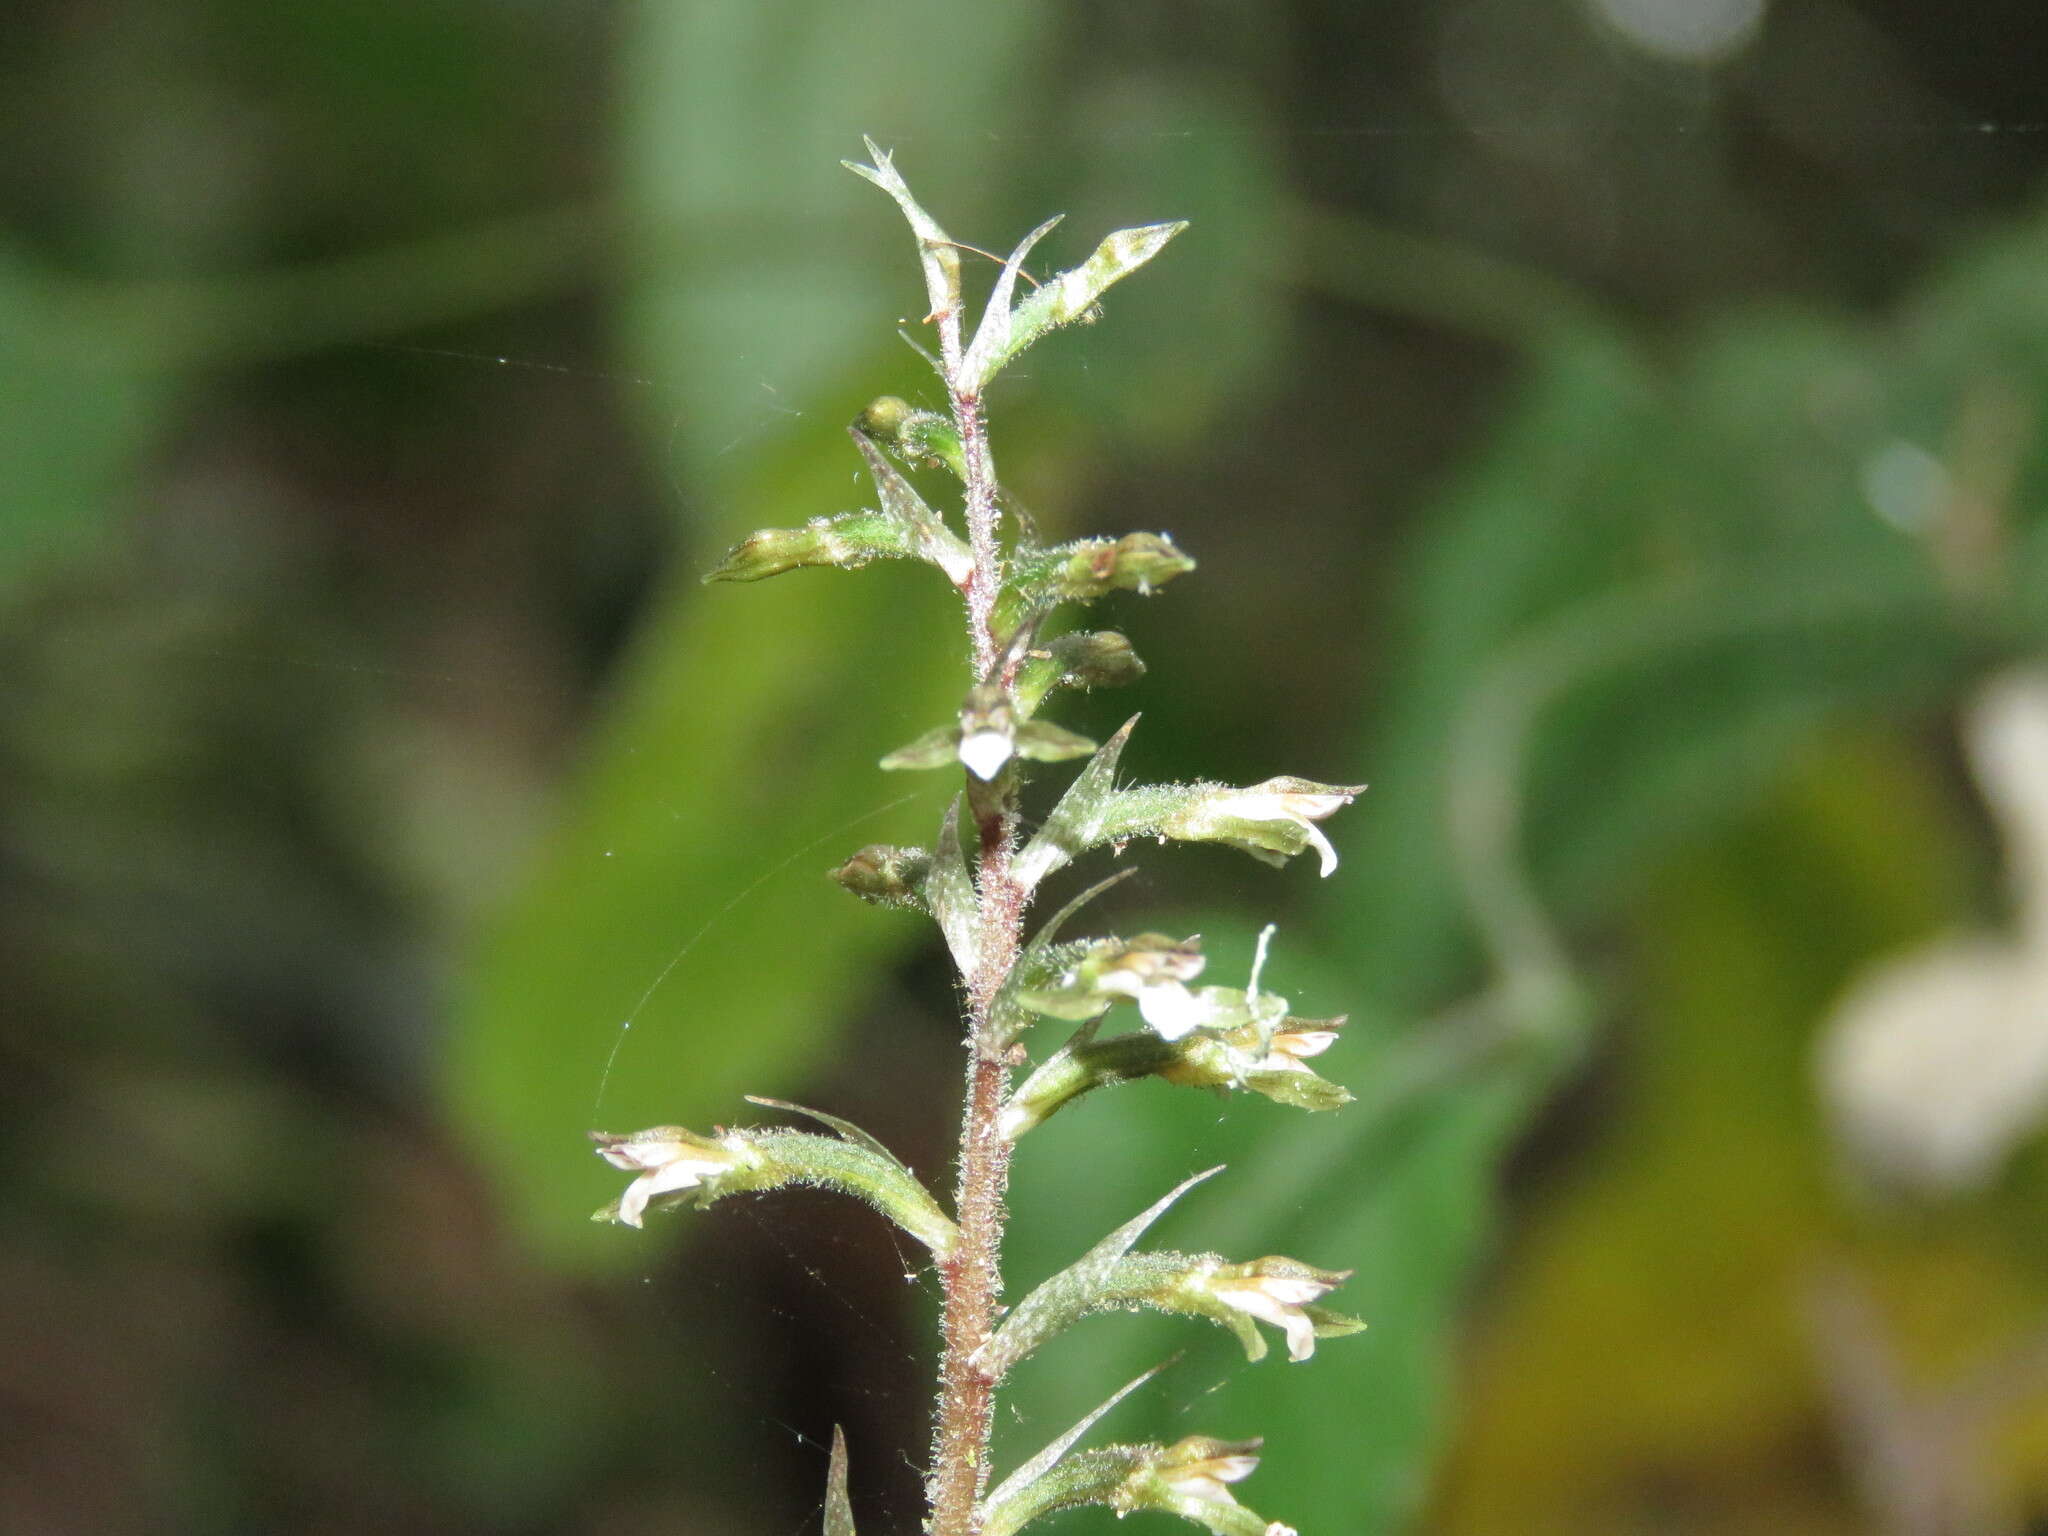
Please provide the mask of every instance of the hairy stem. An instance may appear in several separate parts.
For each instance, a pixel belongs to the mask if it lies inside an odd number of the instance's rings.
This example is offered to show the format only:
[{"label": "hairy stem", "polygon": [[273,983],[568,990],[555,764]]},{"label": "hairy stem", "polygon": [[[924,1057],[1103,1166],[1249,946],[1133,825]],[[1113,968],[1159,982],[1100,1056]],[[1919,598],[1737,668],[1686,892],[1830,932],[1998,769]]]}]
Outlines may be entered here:
[{"label": "hairy stem", "polygon": [[977,681],[990,681],[997,651],[992,619],[1000,585],[996,526],[999,517],[992,457],[979,397],[954,394],[952,404],[960,436],[965,473],[965,516],[975,564],[965,591]]},{"label": "hairy stem", "polygon": [[[963,978],[967,993],[968,1080],[962,1119],[956,1210],[961,1235],[955,1255],[940,1268],[945,1294],[942,1324],[943,1351],[929,1488],[932,1536],[977,1536],[976,1505],[987,1483],[996,1377],[972,1359],[993,1328],[1001,1292],[1000,1253],[1010,1149],[997,1124],[1010,1076],[1003,1052],[989,1028],[989,1009],[1018,952],[1025,902],[1013,872],[1015,772],[1007,769],[988,785],[969,779],[970,799],[978,834],[979,961],[974,974]],[[965,590],[976,676],[986,680],[994,669],[999,649],[991,625],[1000,582],[995,474],[979,399],[954,391],[952,403],[963,449],[967,527],[975,565]]]}]

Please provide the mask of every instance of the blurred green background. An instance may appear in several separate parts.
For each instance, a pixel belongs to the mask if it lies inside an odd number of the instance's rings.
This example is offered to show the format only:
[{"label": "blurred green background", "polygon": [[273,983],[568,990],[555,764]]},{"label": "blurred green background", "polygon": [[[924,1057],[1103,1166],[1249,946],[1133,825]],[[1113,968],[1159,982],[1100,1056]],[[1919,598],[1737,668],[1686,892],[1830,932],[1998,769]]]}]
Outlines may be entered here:
[{"label": "blurred green background", "polygon": [[2048,644],[2048,106],[2032,6],[1711,0],[1319,4],[365,0],[346,6],[21,0],[0,25],[0,1018],[0,1530],[30,1532],[788,1533],[813,1528],[831,1424],[848,1426],[863,1531],[915,1530],[933,1286],[867,1210],[810,1193],[736,1203],[638,1236],[583,1220],[618,1188],[581,1133],[741,1118],[748,1091],[848,1114],[942,1178],[958,1077],[949,979],[923,925],[856,905],[820,875],[860,843],[928,838],[944,793],[870,765],[943,714],[960,687],[953,611],[928,571],[890,566],[704,590],[696,574],[745,531],[860,504],[844,423],[877,392],[931,400],[930,376],[893,333],[923,312],[909,240],[888,202],[837,165],[873,133],[956,237],[997,248],[1065,209],[1043,261],[1076,261],[1107,228],[1184,216],[1194,228],[1085,329],[1040,345],[993,401],[1003,477],[1052,535],[1168,529],[1202,567],[1156,599],[1106,605],[1154,669],[1135,694],[1077,699],[1060,718],[1098,733],[1140,707],[1134,775],[1369,781],[1328,882],[1198,848],[1149,852],[1100,920],[1205,935],[1215,981],[1240,981],[1259,924],[1281,923],[1268,979],[1304,1013],[1352,1015],[1326,1066],[1361,1102],[1323,1118],[1141,1085],[1077,1106],[1025,1145],[1009,1273],[1031,1284],[1198,1167],[1232,1164],[1161,1223],[1161,1242],[1357,1269],[1338,1301],[1372,1327],[1296,1368],[1167,1319],[1096,1319],[1021,1369],[999,1448],[1013,1464],[1146,1364],[1188,1348],[1103,1434],[1268,1436],[1245,1502],[1308,1533],[2012,1533],[2048,1530],[2048,706],[2030,673]]}]

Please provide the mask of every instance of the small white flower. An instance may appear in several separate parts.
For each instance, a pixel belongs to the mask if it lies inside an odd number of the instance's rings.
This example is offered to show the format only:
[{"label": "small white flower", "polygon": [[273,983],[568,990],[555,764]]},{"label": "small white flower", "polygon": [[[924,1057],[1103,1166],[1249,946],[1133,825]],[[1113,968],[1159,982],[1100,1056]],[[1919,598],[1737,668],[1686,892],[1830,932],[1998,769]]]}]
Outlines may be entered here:
[{"label": "small white flower", "polygon": [[639,1173],[617,1203],[616,1219],[627,1226],[641,1227],[648,1202],[657,1196],[693,1189],[732,1170],[740,1159],[736,1149],[675,1126],[662,1126],[622,1136],[599,1132],[589,1132],[598,1155],[615,1167]]},{"label": "small white flower", "polygon": [[1227,1442],[1204,1436],[1192,1436],[1165,1449],[1155,1466],[1155,1475],[1175,1499],[1236,1506],[1237,1501],[1227,1485],[1246,1479],[1257,1468],[1259,1441]]},{"label": "small white flower", "polygon": [[1186,982],[1200,975],[1207,961],[1199,950],[1197,937],[1177,942],[1162,935],[1148,934],[1138,936],[1110,960],[1096,967],[1092,985],[1097,991],[1135,1000],[1145,1022],[1164,1039],[1176,1041],[1210,1020],[1211,1011],[1207,1004],[1187,987]]},{"label": "small white flower", "polygon": [[1278,776],[1243,789],[1220,789],[1166,821],[1163,830],[1167,835],[1185,840],[1225,842],[1277,863],[1309,846],[1318,852],[1321,874],[1326,877],[1337,868],[1337,852],[1315,824],[1349,803],[1366,787],[1325,785],[1291,776]]},{"label": "small white flower", "polygon": [[1229,1307],[1281,1330],[1287,1339],[1290,1361],[1300,1362],[1313,1356],[1317,1323],[1304,1309],[1340,1285],[1350,1272],[1325,1271],[1284,1257],[1271,1256],[1247,1263],[1221,1266],[1203,1283],[1209,1294]]}]

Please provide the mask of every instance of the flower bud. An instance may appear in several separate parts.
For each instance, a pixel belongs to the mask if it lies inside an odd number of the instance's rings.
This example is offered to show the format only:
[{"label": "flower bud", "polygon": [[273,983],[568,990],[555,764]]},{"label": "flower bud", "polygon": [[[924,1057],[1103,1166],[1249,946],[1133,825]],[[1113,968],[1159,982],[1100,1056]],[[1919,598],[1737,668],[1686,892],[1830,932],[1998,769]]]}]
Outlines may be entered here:
[{"label": "flower bud", "polygon": [[916,409],[898,396],[881,396],[871,402],[855,420],[856,429],[886,445],[907,463],[917,467],[944,467],[961,479],[966,478],[957,426],[947,415]]},{"label": "flower bud", "polygon": [[894,395],[884,395],[871,400],[855,419],[854,425],[868,436],[893,445],[903,423],[916,413],[914,408],[902,398]]},{"label": "flower bud", "polygon": [[1060,636],[1042,646],[1026,651],[1016,673],[1015,694],[1024,711],[1034,713],[1045,697],[1060,686],[1090,689],[1128,685],[1142,678],[1147,670],[1126,636],[1114,631],[1079,631]]},{"label": "flower bud", "polygon": [[1178,575],[1194,569],[1196,563],[1178,549],[1166,534],[1135,532],[1118,539],[1098,537],[1047,547],[1021,543],[1008,562],[1006,584],[997,609],[998,627],[1005,631],[1042,615],[1064,602],[1091,602],[1120,589],[1147,594]]},{"label": "flower bud", "polygon": [[1180,551],[1166,534],[1134,532],[1114,541],[1104,538],[1084,540],[1065,548],[1066,557],[1056,569],[1059,599],[1089,601],[1117,590],[1133,590],[1145,595],[1174,578],[1195,568],[1195,562]]},{"label": "flower bud", "polygon": [[878,558],[911,556],[912,540],[893,518],[871,511],[855,511],[828,517],[814,517],[801,527],[760,529],[732,547],[704,580],[745,582],[761,580],[799,568],[827,566],[852,569]]},{"label": "flower bud", "polygon": [[933,856],[924,848],[868,844],[830,872],[828,876],[859,898],[874,905],[923,911],[927,909],[924,891]]},{"label": "flower bud", "polygon": [[1135,652],[1128,638],[1118,631],[1077,631],[1057,637],[1048,647],[1051,658],[1060,668],[1059,684],[1087,689],[1129,685],[1145,676],[1145,665]]}]

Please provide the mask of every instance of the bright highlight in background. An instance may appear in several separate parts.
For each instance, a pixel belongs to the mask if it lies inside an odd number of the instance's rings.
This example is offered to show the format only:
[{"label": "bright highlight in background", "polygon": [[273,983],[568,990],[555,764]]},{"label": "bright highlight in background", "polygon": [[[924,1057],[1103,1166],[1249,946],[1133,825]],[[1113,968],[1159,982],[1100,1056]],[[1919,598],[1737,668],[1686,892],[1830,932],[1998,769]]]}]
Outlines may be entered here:
[{"label": "bright highlight in background", "polygon": [[1743,49],[1756,35],[1764,13],[1764,0],[1588,0],[1591,11],[1606,26],[1643,51],[1672,61],[1703,65],[1719,63]]}]

